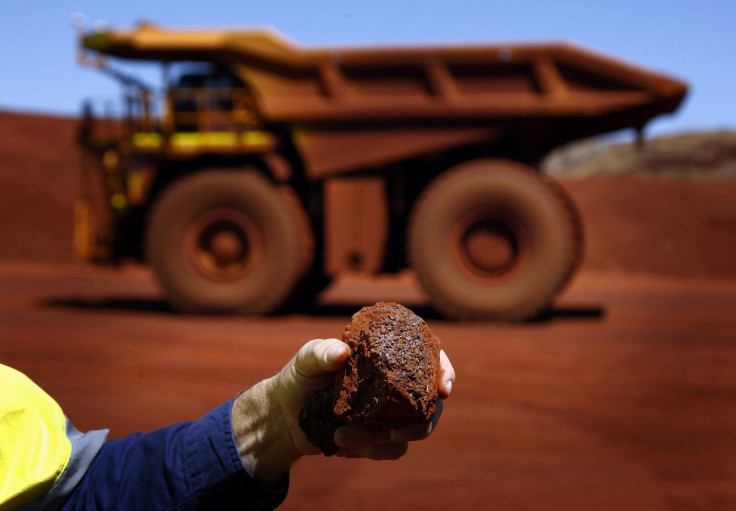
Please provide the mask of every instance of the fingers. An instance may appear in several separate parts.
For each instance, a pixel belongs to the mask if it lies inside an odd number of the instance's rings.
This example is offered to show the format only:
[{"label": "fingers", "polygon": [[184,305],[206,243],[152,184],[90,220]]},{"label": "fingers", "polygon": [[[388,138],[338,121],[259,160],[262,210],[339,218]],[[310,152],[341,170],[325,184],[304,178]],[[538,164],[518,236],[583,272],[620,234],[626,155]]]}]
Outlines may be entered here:
[{"label": "fingers", "polygon": [[397,429],[366,425],[346,425],[337,429],[334,439],[336,444],[341,448],[340,455],[347,457],[362,457],[377,460],[396,459],[404,455],[408,448],[408,442],[426,439],[432,433],[436,426],[442,413],[443,405],[442,401],[438,399],[436,404],[437,408],[430,421],[411,425]]},{"label": "fingers", "polygon": [[373,446],[366,446],[353,449],[343,449],[340,456],[351,458],[365,458],[375,460],[395,460],[401,458],[408,450],[409,445],[408,442],[381,444]]},{"label": "fingers", "polygon": [[376,460],[398,459],[408,451],[408,440],[402,440],[396,441],[392,440],[392,429],[353,425],[340,427],[335,434],[335,442],[340,447],[339,456],[354,458],[366,458]]},{"label": "fingers", "polygon": [[[394,429],[376,426],[351,424],[338,428],[334,437],[335,442],[340,448],[338,455],[348,457],[362,457],[377,460],[398,459],[407,452],[409,442],[426,438],[432,433],[437,424],[443,409],[442,399],[449,397],[455,381],[455,371],[445,352],[441,349],[438,394],[435,412],[429,421]],[[279,401],[294,425],[295,437],[304,437],[296,425],[296,418],[307,400],[315,391],[324,387],[334,380],[334,373],[344,366],[350,355],[350,347],[336,338],[329,339],[315,339],[306,343],[274,379],[281,396]],[[305,445],[309,442],[305,437],[300,439]],[[307,453],[308,449],[303,449],[299,452]]]},{"label": "fingers", "polygon": [[390,432],[390,441],[394,442],[409,441],[416,441],[425,439],[433,432],[437,425],[443,410],[443,402],[439,399],[435,401],[436,407],[435,411],[428,422],[424,423],[419,423],[411,425],[398,429],[392,429]]},{"label": "fingers", "polygon": [[339,427],[335,434],[335,442],[338,446],[352,448],[357,448],[367,446],[374,446],[387,443],[398,443],[419,440],[421,440],[429,436],[436,425],[436,421],[429,421],[429,422],[415,424],[398,429],[393,429],[381,427],[365,425],[350,425]]},{"label": "fingers", "polygon": [[456,376],[455,371],[451,363],[444,350],[440,350],[440,381],[438,387],[439,398],[444,399],[448,398],[453,388]]},{"label": "fingers", "polygon": [[375,445],[390,442],[390,429],[364,425],[347,425],[337,429],[334,438],[336,444],[341,447],[356,448]]},{"label": "fingers", "polygon": [[298,352],[292,364],[294,376],[298,383],[309,385],[312,379],[321,379],[327,374],[332,373],[340,369],[344,364],[350,354],[350,349],[346,344],[337,339],[331,338],[329,339],[314,339],[305,344]]},{"label": "fingers", "polygon": [[345,363],[350,354],[349,346],[337,339],[314,339],[303,345],[292,359],[279,373],[274,379],[277,399],[288,415],[296,420],[307,399],[315,392],[330,384],[334,379],[334,373],[340,369]]}]

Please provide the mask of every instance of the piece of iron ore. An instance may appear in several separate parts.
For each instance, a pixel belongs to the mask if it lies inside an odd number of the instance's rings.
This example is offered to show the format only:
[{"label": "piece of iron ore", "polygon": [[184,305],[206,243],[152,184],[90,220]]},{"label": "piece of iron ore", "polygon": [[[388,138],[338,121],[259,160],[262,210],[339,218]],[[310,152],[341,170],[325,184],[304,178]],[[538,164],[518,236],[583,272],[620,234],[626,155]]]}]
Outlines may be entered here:
[{"label": "piece of iron ore", "polygon": [[431,331],[424,320],[407,308],[395,303],[379,302],[372,306],[365,307],[354,315],[342,334],[342,340],[350,346],[351,354],[345,366],[336,376],[334,388],[328,388],[316,393],[306,404],[299,417],[299,423],[310,441],[329,457],[338,450],[333,433],[343,424],[371,424],[397,428],[429,420],[434,412],[438,391],[440,341]]},{"label": "piece of iron ore", "polygon": [[301,411],[299,417],[299,425],[304,432],[311,443],[317,447],[319,447],[325,456],[333,456],[340,448],[334,443],[334,435],[337,429],[345,423],[336,417],[333,412],[334,390],[334,385],[330,385],[312,395]]}]

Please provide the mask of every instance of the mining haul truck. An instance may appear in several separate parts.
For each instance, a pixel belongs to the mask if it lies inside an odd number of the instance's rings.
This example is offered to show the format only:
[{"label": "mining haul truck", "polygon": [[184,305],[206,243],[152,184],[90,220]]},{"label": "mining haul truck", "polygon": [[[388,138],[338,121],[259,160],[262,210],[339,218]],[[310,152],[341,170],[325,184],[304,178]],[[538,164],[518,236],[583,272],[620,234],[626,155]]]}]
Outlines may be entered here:
[{"label": "mining haul truck", "polygon": [[[103,30],[80,33],[80,60],[121,80],[125,106],[117,116],[99,116],[87,105],[78,137],[85,150],[85,197],[77,203],[75,241],[78,255],[97,262],[146,261],[151,265],[174,308],[190,312],[262,314],[317,295],[340,272],[390,273],[412,268],[436,310],[450,318],[521,320],[538,314],[566,284],[580,262],[583,245],[580,220],[572,201],[560,187],[537,170],[540,160],[554,148],[574,140],[626,128],[641,130],[652,117],[675,111],[686,93],[685,83],[569,44],[351,48],[300,48],[272,31],[179,31],[143,24],[129,31]],[[163,84],[154,89],[110,65],[115,59],[161,63]]]}]

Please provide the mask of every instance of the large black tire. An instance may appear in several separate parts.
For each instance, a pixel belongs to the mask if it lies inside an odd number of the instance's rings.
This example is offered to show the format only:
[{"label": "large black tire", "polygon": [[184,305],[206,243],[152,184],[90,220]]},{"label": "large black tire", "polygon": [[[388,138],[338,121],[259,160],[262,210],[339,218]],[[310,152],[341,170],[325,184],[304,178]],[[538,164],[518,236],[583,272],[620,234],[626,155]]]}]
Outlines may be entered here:
[{"label": "large black tire", "polygon": [[578,254],[576,226],[565,201],[532,170],[514,162],[499,160],[474,160],[460,165],[442,174],[428,185],[414,205],[409,223],[408,250],[409,260],[437,310],[451,318],[518,320],[528,319],[544,308],[570,275]]},{"label": "large black tire", "polygon": [[324,273],[324,259],[318,247],[310,219],[301,201],[294,191],[288,187],[282,187],[280,191],[292,209],[294,216],[297,220],[301,235],[302,249],[301,247],[302,260],[300,264],[300,275],[298,283],[284,305],[287,311],[303,309],[314,304],[319,294],[332,282],[332,278]]},{"label": "large black tire", "polygon": [[582,220],[578,209],[572,197],[557,182],[550,178],[546,178],[545,183],[558,197],[564,206],[572,230],[571,245],[573,253],[570,263],[564,278],[561,281],[556,292],[562,291],[570,281],[582,263],[584,252],[585,238]]},{"label": "large black tire", "polygon": [[198,173],[175,182],[160,198],[151,210],[146,238],[146,247],[148,259],[174,307],[185,312],[261,314],[269,313],[282,304],[292,291],[310,259],[304,252],[310,241],[303,231],[303,221],[298,215],[297,205],[256,172],[212,170]]},{"label": "large black tire", "polygon": [[300,239],[300,259],[298,275],[301,280],[309,273],[314,265],[316,241],[309,217],[300,199],[293,189],[287,185],[279,186],[279,192],[289,207],[299,233]]}]

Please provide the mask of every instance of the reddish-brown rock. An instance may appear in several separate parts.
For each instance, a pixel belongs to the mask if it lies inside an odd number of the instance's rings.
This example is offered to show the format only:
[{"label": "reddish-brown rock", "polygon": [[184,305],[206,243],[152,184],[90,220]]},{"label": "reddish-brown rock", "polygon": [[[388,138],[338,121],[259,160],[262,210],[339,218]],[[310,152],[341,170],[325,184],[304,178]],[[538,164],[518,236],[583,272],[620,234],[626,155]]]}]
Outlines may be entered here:
[{"label": "reddish-brown rock", "polygon": [[394,428],[429,420],[434,412],[438,391],[440,341],[431,331],[424,320],[405,307],[395,303],[380,303],[364,308],[353,316],[342,335],[342,340],[351,347],[351,354],[344,368],[337,374],[334,387],[316,393],[300,413],[299,423],[312,443],[320,447],[327,456],[339,450],[333,440],[335,430],[344,423],[362,423],[383,425]]},{"label": "reddish-brown rock", "polygon": [[428,420],[434,412],[438,391],[440,341],[431,331],[424,320],[405,307],[395,303],[380,302],[370,307],[365,307],[355,314],[343,333],[342,340],[350,346],[352,353],[345,367],[338,374],[336,381],[336,399],[334,410],[336,416],[350,423],[375,423],[395,427]]}]

